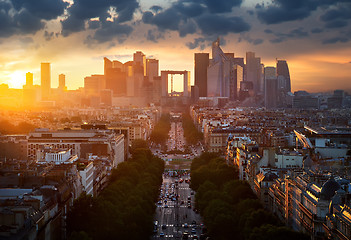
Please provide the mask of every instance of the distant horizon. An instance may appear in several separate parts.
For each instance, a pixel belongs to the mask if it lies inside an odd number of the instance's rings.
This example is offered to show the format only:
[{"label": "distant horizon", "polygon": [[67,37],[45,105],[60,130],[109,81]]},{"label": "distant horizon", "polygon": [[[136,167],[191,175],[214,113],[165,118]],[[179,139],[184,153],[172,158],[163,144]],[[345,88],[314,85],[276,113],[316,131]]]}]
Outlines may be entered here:
[{"label": "distant horizon", "polygon": [[234,52],[236,57],[244,57],[246,51],[254,51],[266,66],[274,66],[275,58],[284,59],[288,62],[293,90],[301,89],[311,92],[323,92],[346,87],[350,92],[351,72],[351,44],[350,19],[347,12],[351,11],[351,2],[337,1],[300,1],[292,3],[288,1],[270,1],[264,4],[257,0],[237,0],[233,1],[223,0],[214,1],[172,0],[167,2],[159,0],[131,0],[123,4],[113,1],[98,2],[65,0],[54,0],[50,3],[32,2],[31,3],[8,0],[0,8],[4,14],[5,23],[0,34],[0,49],[2,53],[0,60],[0,83],[8,84],[12,88],[21,88],[25,81],[25,72],[34,73],[34,83],[40,83],[40,62],[48,62],[52,63],[52,87],[58,86],[58,75],[62,73],[66,75],[66,81],[68,89],[76,89],[83,85],[84,77],[103,72],[103,55],[123,62],[131,60],[133,51],[142,51],[145,55],[158,59],[162,70],[186,70],[191,72],[191,83],[194,83],[194,52],[210,52],[211,42],[220,37],[222,47],[225,52]]}]

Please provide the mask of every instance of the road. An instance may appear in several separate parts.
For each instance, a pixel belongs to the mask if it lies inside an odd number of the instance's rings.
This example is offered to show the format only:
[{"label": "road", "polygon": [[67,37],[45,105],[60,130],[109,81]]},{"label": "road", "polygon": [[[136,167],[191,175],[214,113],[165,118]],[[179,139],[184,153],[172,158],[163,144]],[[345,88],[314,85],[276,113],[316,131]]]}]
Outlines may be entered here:
[{"label": "road", "polygon": [[[178,177],[173,177],[169,176],[171,171],[165,171],[163,178],[163,182],[155,216],[154,234],[151,239],[199,239],[202,231],[202,223],[201,216],[194,211],[195,202],[195,194],[190,188],[187,182],[190,178],[189,172]],[[171,122],[171,127],[167,144],[167,151],[172,151],[177,150],[184,151],[186,145],[184,136],[184,132],[181,121]],[[202,146],[190,146],[191,153],[185,154],[171,154],[163,153],[158,149],[155,148],[151,151],[166,161],[166,169],[169,164],[168,161],[172,159],[187,159],[188,163],[188,170],[190,167],[191,159],[198,155],[200,155],[202,151]]]},{"label": "road", "polygon": [[[160,200],[156,211],[155,218],[157,229],[155,226],[155,235],[150,239],[183,239],[182,236],[186,231],[189,234],[188,239],[195,239],[200,237],[201,231],[201,222],[202,224],[201,216],[194,211],[194,204],[195,197],[191,194],[192,190],[189,188],[189,184],[184,181],[189,178],[189,174],[182,177],[183,183],[176,183],[177,180],[179,182],[179,178],[169,177],[166,171],[163,178],[163,184],[161,189]],[[190,205],[188,208],[188,199],[190,196]],[[177,194],[179,198],[176,198]]]}]

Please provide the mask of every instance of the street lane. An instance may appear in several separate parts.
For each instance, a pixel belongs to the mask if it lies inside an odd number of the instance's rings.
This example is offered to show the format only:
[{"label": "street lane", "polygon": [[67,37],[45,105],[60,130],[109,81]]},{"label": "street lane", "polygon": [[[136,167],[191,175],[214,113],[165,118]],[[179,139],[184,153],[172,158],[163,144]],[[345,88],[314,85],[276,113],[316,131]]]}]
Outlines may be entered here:
[{"label": "street lane", "polygon": [[[194,195],[191,195],[192,190],[189,188],[189,184],[185,182],[185,179],[189,179],[188,175],[182,177],[183,182],[177,184],[176,181],[179,181],[179,178],[170,177],[166,172],[163,179],[162,192],[159,199],[162,200],[162,204],[158,204],[155,216],[155,221],[157,221],[157,231],[151,239],[183,239],[182,236],[184,232],[188,232],[189,238],[187,239],[195,239],[201,235],[201,225],[202,221],[200,215],[194,212],[193,208],[194,206]],[[190,198],[190,208],[188,208],[188,198]],[[193,229],[192,225],[193,221],[197,221]],[[175,195],[175,201],[169,198]],[[183,200],[184,204],[181,204]]]}]

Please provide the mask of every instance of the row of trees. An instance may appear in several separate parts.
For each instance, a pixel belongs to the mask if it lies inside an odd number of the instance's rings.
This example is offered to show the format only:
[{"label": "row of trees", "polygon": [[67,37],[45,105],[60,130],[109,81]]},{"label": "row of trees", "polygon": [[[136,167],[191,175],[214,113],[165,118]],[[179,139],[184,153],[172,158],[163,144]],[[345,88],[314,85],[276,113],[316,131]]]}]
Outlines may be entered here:
[{"label": "row of trees", "polygon": [[214,239],[219,240],[233,239],[252,240],[256,239],[261,240],[288,239],[309,239],[309,237],[299,232],[295,232],[284,226],[275,216],[264,210],[247,182],[236,180],[238,175],[235,168],[226,164],[224,159],[212,153],[204,153],[199,157],[194,159],[191,168],[191,187],[197,191],[195,198],[195,207],[199,210],[208,229],[208,235]]},{"label": "row of trees", "polygon": [[155,126],[150,136],[151,141],[155,142],[155,143],[164,145],[166,142],[168,138],[168,134],[170,130],[170,115],[168,114],[162,114],[161,118]]},{"label": "row of trees", "polygon": [[203,134],[200,132],[198,130],[194,124],[192,119],[190,115],[184,113],[182,117],[182,123],[184,131],[184,135],[188,144],[195,144],[199,141],[203,139]]},{"label": "row of trees", "polygon": [[155,203],[159,195],[159,190],[162,183],[162,174],[164,170],[164,162],[159,158],[154,156],[147,147],[147,143],[143,141],[136,141],[132,147],[132,158],[125,162],[119,164],[117,169],[113,170],[109,186],[105,188],[98,197],[94,197],[84,194],[77,199],[68,214],[67,223],[68,234],[70,240],[83,239],[147,239],[151,236],[153,229],[153,217],[156,207]]},{"label": "row of trees", "polygon": [[0,120],[0,133],[3,134],[27,134],[32,131],[34,131],[36,127],[32,124],[25,122],[21,122],[17,125],[15,125],[6,120],[2,120],[1,122]]}]

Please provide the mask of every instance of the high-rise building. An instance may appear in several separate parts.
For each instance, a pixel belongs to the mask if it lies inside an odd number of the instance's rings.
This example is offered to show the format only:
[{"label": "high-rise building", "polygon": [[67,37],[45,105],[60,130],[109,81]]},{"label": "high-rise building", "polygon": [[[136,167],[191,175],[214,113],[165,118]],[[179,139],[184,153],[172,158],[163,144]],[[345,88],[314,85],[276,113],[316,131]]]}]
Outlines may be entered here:
[{"label": "high-rise building", "polygon": [[126,79],[126,74],[123,68],[123,64],[118,61],[112,61],[105,57],[104,60],[104,72],[106,84],[106,89],[109,89],[113,91],[113,95],[118,96],[125,96],[127,93],[126,84],[127,86]]},{"label": "high-rise building", "polygon": [[289,71],[288,65],[286,61],[287,60],[277,60],[276,66],[278,79],[279,79],[279,86],[278,88],[284,92],[291,92],[291,83]]},{"label": "high-rise building", "polygon": [[207,97],[207,69],[209,65],[209,53],[195,53],[194,58],[195,58],[194,71],[194,79],[195,77],[194,85],[198,87],[199,95],[199,97]]},{"label": "high-rise building", "polygon": [[33,86],[33,73],[29,72],[27,73],[26,74],[26,86],[29,87]]},{"label": "high-rise building", "polygon": [[149,83],[153,83],[155,77],[159,76],[159,61],[156,59],[146,59],[146,75],[148,79]]},{"label": "high-rise building", "polygon": [[233,100],[237,100],[238,98],[238,83],[242,82],[243,80],[243,68],[241,65],[235,64],[234,65],[232,70],[233,72],[233,77],[231,81],[230,82],[230,99]]},{"label": "high-rise building", "polygon": [[207,97],[224,97],[231,98],[231,90],[230,86],[234,87],[234,73],[233,69],[235,60],[234,53],[224,53],[220,47],[219,39],[218,39],[212,43],[212,59],[210,59],[209,64],[207,71]]},{"label": "high-rise building", "polygon": [[50,95],[51,85],[51,72],[50,63],[41,63],[41,88],[42,100],[48,100]]},{"label": "high-rise building", "polygon": [[93,76],[85,77],[84,80],[84,90],[86,95],[89,96],[100,96],[100,91],[104,89],[105,89],[105,76],[103,75],[91,75]]},{"label": "high-rise building", "polygon": [[341,108],[343,107],[343,102],[345,94],[346,93],[342,90],[335,90],[333,95],[327,99],[328,108],[330,109]]},{"label": "high-rise building", "polygon": [[65,76],[64,74],[60,74],[59,77],[59,86],[58,88],[62,91],[66,90],[65,80]]},{"label": "high-rise building", "polygon": [[245,72],[246,77],[245,77],[244,81],[251,82],[252,82],[253,86],[253,89],[256,94],[259,92],[262,92],[260,81],[262,73],[261,59],[257,57],[255,57],[255,53],[253,52],[247,52],[246,55],[246,67]]},{"label": "high-rise building", "polygon": [[265,67],[264,70],[265,90],[265,95],[264,93],[265,99],[265,107],[268,108],[275,108],[277,107],[278,93],[278,86],[276,72],[276,68],[274,67]]},{"label": "high-rise building", "polygon": [[143,76],[146,76],[147,75],[146,68],[146,58],[144,54],[140,51],[137,51],[137,52],[133,54],[133,59],[134,65],[139,66],[142,68],[142,72]]}]

